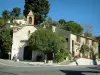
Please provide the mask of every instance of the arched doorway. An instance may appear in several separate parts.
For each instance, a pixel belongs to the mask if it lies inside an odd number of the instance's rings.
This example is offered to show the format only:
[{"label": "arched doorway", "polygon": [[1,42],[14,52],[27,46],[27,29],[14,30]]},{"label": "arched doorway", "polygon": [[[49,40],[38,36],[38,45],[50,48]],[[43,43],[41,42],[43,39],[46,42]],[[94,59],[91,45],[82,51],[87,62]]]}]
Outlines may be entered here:
[{"label": "arched doorway", "polygon": [[29,17],[29,24],[32,24],[32,17]]},{"label": "arched doorway", "polygon": [[32,60],[32,51],[30,47],[29,46],[25,46],[24,49],[24,57],[23,55],[24,59],[25,60]]}]

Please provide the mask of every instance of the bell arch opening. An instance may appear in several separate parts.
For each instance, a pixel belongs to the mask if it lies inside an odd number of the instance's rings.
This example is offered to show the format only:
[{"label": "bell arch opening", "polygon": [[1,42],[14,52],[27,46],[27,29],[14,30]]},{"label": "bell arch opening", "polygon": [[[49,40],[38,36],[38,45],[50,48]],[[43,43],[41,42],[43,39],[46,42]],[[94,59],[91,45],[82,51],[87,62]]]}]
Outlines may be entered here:
[{"label": "bell arch opening", "polygon": [[32,17],[29,17],[29,24],[32,24]]}]

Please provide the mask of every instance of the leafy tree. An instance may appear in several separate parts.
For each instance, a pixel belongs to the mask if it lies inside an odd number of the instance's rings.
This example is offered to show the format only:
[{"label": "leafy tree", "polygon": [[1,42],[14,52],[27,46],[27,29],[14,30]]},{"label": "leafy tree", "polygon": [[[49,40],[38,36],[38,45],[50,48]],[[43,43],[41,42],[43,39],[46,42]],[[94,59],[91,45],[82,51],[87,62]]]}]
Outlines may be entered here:
[{"label": "leafy tree", "polygon": [[73,33],[77,33],[78,34],[82,33],[83,29],[80,24],[77,23],[73,21],[69,21],[65,23],[67,24],[62,28],[68,31],[71,31]]},{"label": "leafy tree", "polygon": [[48,0],[25,0],[24,11],[25,12],[23,12],[26,17],[31,9],[34,13],[35,17],[35,23],[36,25],[42,23],[45,19],[46,18],[50,8],[49,9],[49,4]]},{"label": "leafy tree", "polygon": [[21,13],[21,9],[18,7],[14,7],[16,8],[12,8],[14,9],[10,12],[9,17],[11,23],[13,23],[13,20],[19,17],[20,13]]},{"label": "leafy tree", "polygon": [[4,29],[3,28],[1,32],[0,33],[0,40],[1,52],[3,55],[2,57],[4,58],[8,58],[8,52],[11,52],[12,40],[12,29],[8,28]]},{"label": "leafy tree", "polygon": [[67,44],[65,38],[64,38],[60,36],[59,38],[60,40],[59,44],[60,42],[60,47],[61,47],[60,51],[55,53],[55,57],[54,60],[55,58],[54,62],[59,63],[57,62],[61,62],[67,58],[65,57],[70,57],[69,54],[70,54],[67,49]]},{"label": "leafy tree", "polygon": [[10,17],[10,22],[13,23],[13,21],[15,18],[15,14],[12,12],[10,12],[9,19]]},{"label": "leafy tree", "polygon": [[4,22],[3,18],[0,18],[0,27],[3,26]]},{"label": "leafy tree", "polygon": [[56,52],[58,53],[55,53],[55,58],[54,62],[56,63],[61,62],[64,60],[65,60],[65,58],[69,55],[66,53],[60,52]]},{"label": "leafy tree", "polygon": [[4,10],[2,13],[2,16],[4,20],[4,24],[5,23],[8,21],[9,17],[9,11],[8,10]]},{"label": "leafy tree", "polygon": [[65,50],[66,49],[68,49],[64,46],[67,46],[62,43],[65,42],[63,43],[67,42],[61,38],[59,38],[56,34],[49,30],[45,29],[40,29],[36,31],[31,35],[31,37],[29,39],[29,45],[33,50],[37,50],[43,52],[45,54],[50,53],[54,53]]},{"label": "leafy tree", "polygon": [[64,19],[60,19],[58,22],[61,24],[59,25],[66,25],[66,21]]},{"label": "leafy tree", "polygon": [[14,13],[16,18],[19,17],[20,13],[21,15],[21,9],[18,7],[14,7],[16,8],[13,8],[12,12]]},{"label": "leafy tree", "polygon": [[60,24],[58,22],[54,21],[49,17],[45,20],[47,21],[45,21],[40,25],[44,26],[45,24],[45,27],[51,29],[52,26],[58,26]]}]

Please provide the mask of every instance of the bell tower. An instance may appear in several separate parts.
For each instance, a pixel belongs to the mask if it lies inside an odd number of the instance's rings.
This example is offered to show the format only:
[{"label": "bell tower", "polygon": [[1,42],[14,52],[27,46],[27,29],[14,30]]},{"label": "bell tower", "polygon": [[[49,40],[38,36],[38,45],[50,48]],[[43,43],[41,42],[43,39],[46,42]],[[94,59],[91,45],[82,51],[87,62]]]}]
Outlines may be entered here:
[{"label": "bell tower", "polygon": [[34,25],[34,15],[31,9],[27,16],[27,25]]}]

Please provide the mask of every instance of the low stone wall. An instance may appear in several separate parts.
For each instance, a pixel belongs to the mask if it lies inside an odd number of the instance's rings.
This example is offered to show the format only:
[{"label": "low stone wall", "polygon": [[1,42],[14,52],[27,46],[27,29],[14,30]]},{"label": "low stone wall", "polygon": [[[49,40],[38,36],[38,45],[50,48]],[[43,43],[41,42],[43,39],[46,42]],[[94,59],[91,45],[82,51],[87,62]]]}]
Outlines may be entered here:
[{"label": "low stone wall", "polygon": [[[73,62],[68,65],[78,65],[76,64],[81,65],[93,65],[93,60],[84,58],[80,58],[75,61],[77,62]],[[100,61],[96,60],[98,66],[99,64],[100,66]]]}]

